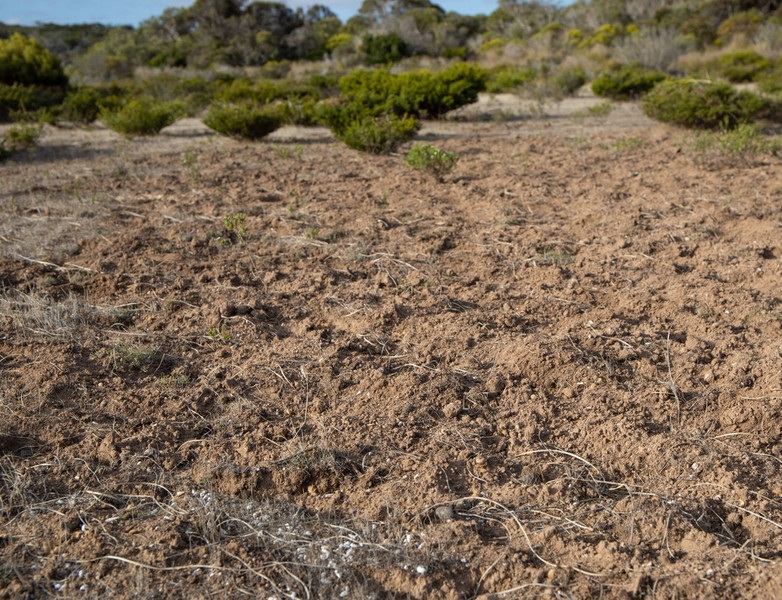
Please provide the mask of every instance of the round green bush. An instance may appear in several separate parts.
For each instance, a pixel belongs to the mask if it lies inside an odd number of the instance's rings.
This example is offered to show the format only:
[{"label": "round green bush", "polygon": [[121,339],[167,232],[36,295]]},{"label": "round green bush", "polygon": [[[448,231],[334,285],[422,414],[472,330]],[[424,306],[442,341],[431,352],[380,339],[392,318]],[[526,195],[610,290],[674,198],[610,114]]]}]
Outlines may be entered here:
[{"label": "round green bush", "polygon": [[769,101],[752,92],[735,90],[731,85],[724,83],[690,79],[686,80],[669,80],[660,83],[644,97],[643,107],[646,115],[660,121],[692,128],[711,129],[733,129],[739,125],[751,122],[771,107]]},{"label": "round green bush", "polygon": [[350,123],[344,131],[337,137],[346,143],[349,147],[373,154],[387,154],[395,151],[402,144],[413,138],[416,134],[420,126],[418,120],[411,116],[398,117],[394,115],[385,115],[376,117],[367,117]]},{"label": "round green bush", "polygon": [[406,157],[406,163],[416,170],[427,172],[434,176],[438,181],[442,181],[444,176],[452,171],[455,167],[458,161],[459,157],[458,153],[445,151],[430,144],[419,144],[410,149]]},{"label": "round green bush", "polygon": [[5,40],[0,40],[0,83],[8,85],[14,84],[65,87],[68,83],[67,77],[58,58],[38,43],[35,39],[26,37],[20,33],[14,33],[11,37]]},{"label": "round green bush", "polygon": [[258,140],[268,135],[281,127],[285,122],[285,117],[281,108],[273,105],[259,106],[252,103],[241,103],[239,104],[215,104],[211,106],[203,121],[206,126],[218,133],[231,137],[250,140]]},{"label": "round green bush", "polygon": [[718,73],[730,81],[735,83],[755,81],[761,75],[772,68],[771,61],[754,51],[750,50],[743,50],[724,54],[717,59]]},{"label": "round green bush", "polygon": [[125,135],[154,135],[158,133],[165,127],[173,123],[176,119],[176,109],[169,103],[157,103],[147,98],[137,98],[129,101],[117,110],[103,109],[100,113],[100,117],[109,128]]},{"label": "round green bush", "polygon": [[641,96],[667,77],[662,72],[637,65],[626,65],[621,68],[602,72],[592,83],[592,90],[597,96],[617,100],[630,100]]},{"label": "round green bush", "polygon": [[319,121],[329,127],[335,137],[346,143],[349,147],[374,154],[384,154],[393,152],[402,144],[413,138],[420,127],[419,121],[411,116],[398,116],[392,113],[376,114],[365,106],[358,104],[342,103],[344,104],[324,104],[319,107],[318,115]]},{"label": "round green bush", "polygon": [[500,93],[513,92],[529,84],[538,78],[538,72],[533,68],[517,68],[505,66],[493,70],[488,74],[486,86],[486,91],[493,94]]}]

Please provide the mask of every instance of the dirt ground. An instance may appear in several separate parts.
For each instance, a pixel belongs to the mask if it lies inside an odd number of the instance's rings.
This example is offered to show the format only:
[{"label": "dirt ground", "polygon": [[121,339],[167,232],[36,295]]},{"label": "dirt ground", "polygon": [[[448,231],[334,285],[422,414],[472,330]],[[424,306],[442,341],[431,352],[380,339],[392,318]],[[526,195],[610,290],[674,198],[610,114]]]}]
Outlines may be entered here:
[{"label": "dirt ground", "polygon": [[181,121],[154,138],[126,140],[106,129],[47,129],[38,149],[0,167],[0,597],[277,598],[770,598],[782,591],[782,268],[782,159],[771,155],[727,156],[699,151],[695,134],[650,122],[633,103],[590,113],[594,98],[536,106],[497,96],[464,110],[452,120],[425,125],[417,139],[460,154],[458,167],[441,182],[406,165],[403,154],[377,157],[347,149],[324,129],[282,129],[260,143],[245,143],[214,136],[196,120]]}]

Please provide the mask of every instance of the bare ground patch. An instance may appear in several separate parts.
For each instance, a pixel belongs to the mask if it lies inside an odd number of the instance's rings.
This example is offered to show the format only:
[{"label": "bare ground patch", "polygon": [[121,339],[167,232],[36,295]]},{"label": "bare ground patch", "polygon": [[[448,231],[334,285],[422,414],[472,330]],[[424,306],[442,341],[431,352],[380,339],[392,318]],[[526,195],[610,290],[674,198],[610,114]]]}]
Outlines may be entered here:
[{"label": "bare ground patch", "polygon": [[633,105],[588,111],[597,102],[581,99],[569,107],[502,108],[424,127],[421,138],[462,156],[443,184],[408,168],[402,156],[372,157],[346,149],[323,130],[284,129],[260,144],[245,144],[214,137],[194,121],[180,122],[156,138],[126,141],[105,130],[47,130],[39,150],[3,167],[0,188],[0,595],[179,596],[490,598],[521,597],[770,597],[779,589],[782,531],[780,328],[780,158],[770,155],[718,166],[699,159],[692,134],[648,123]]}]

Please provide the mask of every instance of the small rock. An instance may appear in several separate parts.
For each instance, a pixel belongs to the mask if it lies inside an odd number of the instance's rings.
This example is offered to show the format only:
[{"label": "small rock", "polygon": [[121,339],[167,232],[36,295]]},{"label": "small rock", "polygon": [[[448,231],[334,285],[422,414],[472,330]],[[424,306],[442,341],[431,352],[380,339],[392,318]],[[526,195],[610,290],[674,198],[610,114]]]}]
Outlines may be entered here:
[{"label": "small rock", "polygon": [[453,519],[455,515],[453,509],[451,505],[444,505],[436,508],[435,513],[436,517],[441,521],[445,522]]},{"label": "small rock", "polygon": [[494,395],[500,395],[507,385],[503,378],[499,376],[495,376],[490,379],[487,383],[487,391]]},{"label": "small rock", "polygon": [[708,384],[711,384],[714,380],[714,374],[712,370],[707,368],[701,374],[701,379],[704,383]]},{"label": "small rock", "polygon": [[450,419],[455,418],[459,415],[462,410],[462,406],[460,402],[453,401],[449,403],[443,407],[443,412],[446,418]]}]

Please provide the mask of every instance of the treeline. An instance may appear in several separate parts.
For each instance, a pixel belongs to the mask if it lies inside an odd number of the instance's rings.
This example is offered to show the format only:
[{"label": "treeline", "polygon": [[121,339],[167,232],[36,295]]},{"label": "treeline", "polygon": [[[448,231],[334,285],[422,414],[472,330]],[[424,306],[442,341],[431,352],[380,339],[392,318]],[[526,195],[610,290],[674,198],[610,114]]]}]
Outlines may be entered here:
[{"label": "treeline", "polygon": [[536,68],[559,64],[567,57],[597,48],[621,63],[633,62],[667,70],[685,52],[737,43],[760,42],[772,52],[782,52],[782,0],[581,0],[565,7],[537,1],[500,0],[499,7],[489,15],[468,16],[446,11],[429,0],[364,0],[357,14],[344,23],[324,5],[292,9],[279,2],[248,2],[244,0],[197,0],[191,7],[170,8],[136,28],[95,25],[62,26],[46,24],[29,27],[0,25],[0,40],[17,31],[33,37],[62,60],[71,79],[84,83],[103,82],[131,77],[138,67],[208,69],[221,66],[234,67],[265,66],[283,72],[291,62],[326,59],[342,67],[393,63],[413,56],[472,59],[486,57],[522,65],[536,60]]}]

